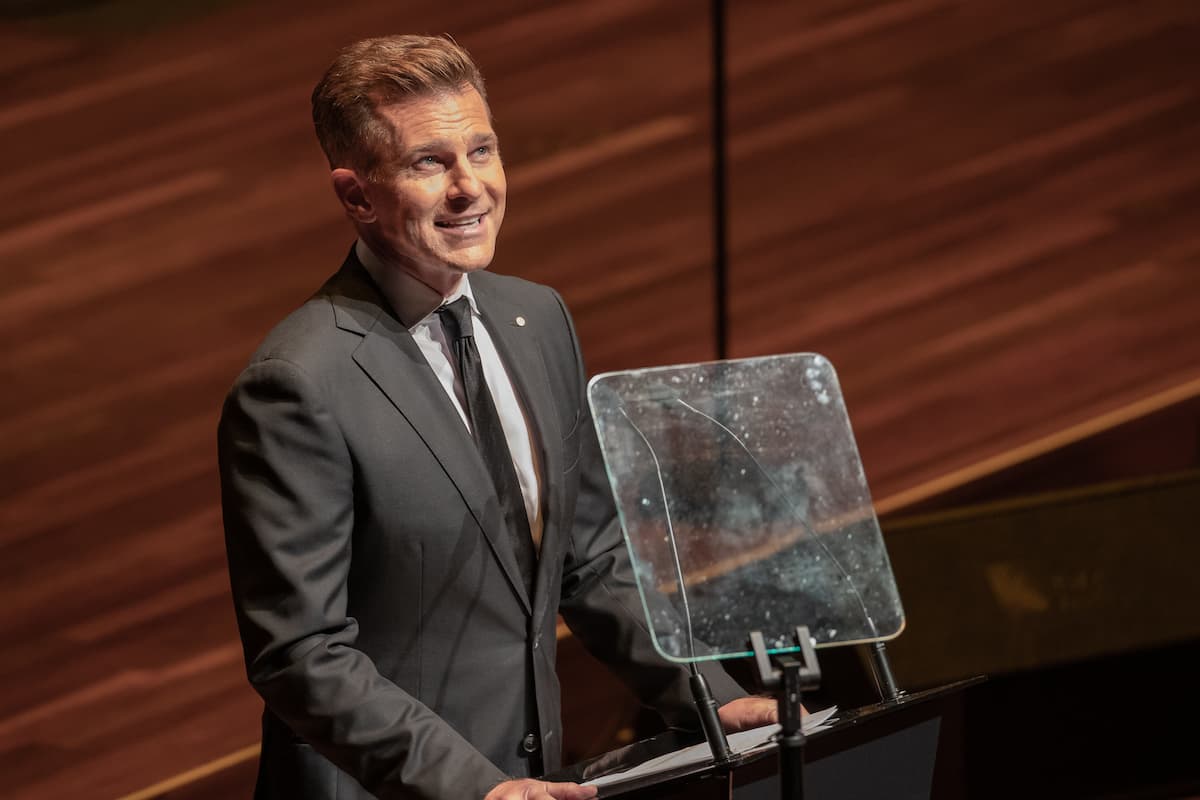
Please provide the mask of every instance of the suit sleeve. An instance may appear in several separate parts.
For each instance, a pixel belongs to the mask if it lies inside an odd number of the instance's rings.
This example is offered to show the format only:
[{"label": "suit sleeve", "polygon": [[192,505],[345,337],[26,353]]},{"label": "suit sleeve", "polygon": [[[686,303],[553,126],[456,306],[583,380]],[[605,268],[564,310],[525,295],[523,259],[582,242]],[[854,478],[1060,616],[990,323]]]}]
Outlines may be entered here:
[{"label": "suit sleeve", "polygon": [[250,682],[271,711],[314,748],[380,798],[398,796],[479,798],[507,777],[430,709],[380,674],[371,659],[356,647],[358,624],[346,611],[354,516],[353,462],[337,424],[321,399],[315,383],[296,365],[278,358],[253,363],[239,378],[225,404],[218,435],[224,523],[233,594]]},{"label": "suit sleeve", "polygon": [[[586,376],[573,324],[561,298],[556,294],[569,334],[577,369],[579,480],[576,513],[565,565],[560,611],[569,628],[591,654],[608,666],[644,703],[658,711],[669,725],[686,728],[699,728],[688,680],[688,668],[664,659],[654,647],[642,609],[627,548],[622,535],[586,395]],[[707,661],[699,666],[720,705],[747,694],[719,665]]]}]

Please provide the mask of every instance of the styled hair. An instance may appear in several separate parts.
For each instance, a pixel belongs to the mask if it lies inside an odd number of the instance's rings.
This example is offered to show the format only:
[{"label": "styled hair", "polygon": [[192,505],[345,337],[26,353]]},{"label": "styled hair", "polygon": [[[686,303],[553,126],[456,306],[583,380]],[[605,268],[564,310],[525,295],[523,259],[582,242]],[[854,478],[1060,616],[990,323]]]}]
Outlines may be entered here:
[{"label": "styled hair", "polygon": [[361,40],[341,49],[312,92],[312,116],[317,137],[331,168],[353,168],[369,180],[382,180],[386,167],[386,155],[393,143],[391,128],[378,115],[379,108],[413,98],[460,92],[472,86],[487,103],[483,77],[468,53],[448,36],[394,35]]}]

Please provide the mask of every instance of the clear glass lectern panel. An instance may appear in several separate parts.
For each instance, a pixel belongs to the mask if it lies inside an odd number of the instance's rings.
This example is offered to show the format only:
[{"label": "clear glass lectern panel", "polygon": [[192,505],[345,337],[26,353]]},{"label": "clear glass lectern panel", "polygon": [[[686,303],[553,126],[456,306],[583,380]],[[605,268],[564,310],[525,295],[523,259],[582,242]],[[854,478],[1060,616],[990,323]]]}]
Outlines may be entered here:
[{"label": "clear glass lectern panel", "polygon": [[770,653],[796,651],[795,626],[806,625],[817,646],[884,640],[898,635],[904,624],[903,612],[835,372],[827,359],[817,354],[796,354],[600,374],[591,381],[588,396],[648,622],[660,653],[675,661],[749,656],[749,632],[762,631]]}]

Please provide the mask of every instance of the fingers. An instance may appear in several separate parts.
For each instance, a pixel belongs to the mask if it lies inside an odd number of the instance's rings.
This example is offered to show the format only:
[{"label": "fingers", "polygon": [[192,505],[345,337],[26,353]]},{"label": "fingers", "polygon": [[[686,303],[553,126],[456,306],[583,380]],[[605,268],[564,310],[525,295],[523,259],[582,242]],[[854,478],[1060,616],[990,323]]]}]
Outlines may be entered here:
[{"label": "fingers", "polygon": [[556,800],[590,800],[598,795],[598,789],[593,786],[584,786],[573,783],[542,783],[546,790],[546,797]]},{"label": "fingers", "polygon": [[597,788],[568,782],[554,783],[530,779],[518,779],[504,782],[495,787],[483,800],[588,800],[597,796],[598,792]]},{"label": "fingers", "polygon": [[730,702],[721,707],[718,711],[722,726],[727,733],[731,733],[771,724],[778,722],[778,711],[776,702],[773,698],[755,697],[744,697]]}]

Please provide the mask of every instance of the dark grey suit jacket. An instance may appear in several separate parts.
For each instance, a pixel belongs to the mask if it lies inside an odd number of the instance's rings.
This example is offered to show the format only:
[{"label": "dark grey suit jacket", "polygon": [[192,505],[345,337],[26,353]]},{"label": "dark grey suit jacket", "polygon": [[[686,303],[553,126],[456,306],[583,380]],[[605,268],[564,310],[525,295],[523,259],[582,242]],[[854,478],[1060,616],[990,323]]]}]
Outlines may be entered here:
[{"label": "dark grey suit jacket", "polygon": [[[543,481],[544,533],[534,598],[526,595],[492,484],[472,441],[420,351],[353,254],[317,294],[272,331],[234,385],[218,428],[223,505],[232,588],[250,681],[266,702],[258,798],[479,798],[505,777],[530,775],[529,745],[534,743],[547,772],[561,763],[560,695],[555,669],[557,611],[592,652],[612,666],[641,697],[677,724],[692,720],[684,671],[657,656],[646,633],[585,398],[584,371],[571,319],[555,291],[519,279],[480,272],[470,278],[477,304],[535,428]],[[719,670],[708,675],[721,702],[739,695],[739,688]]]}]

